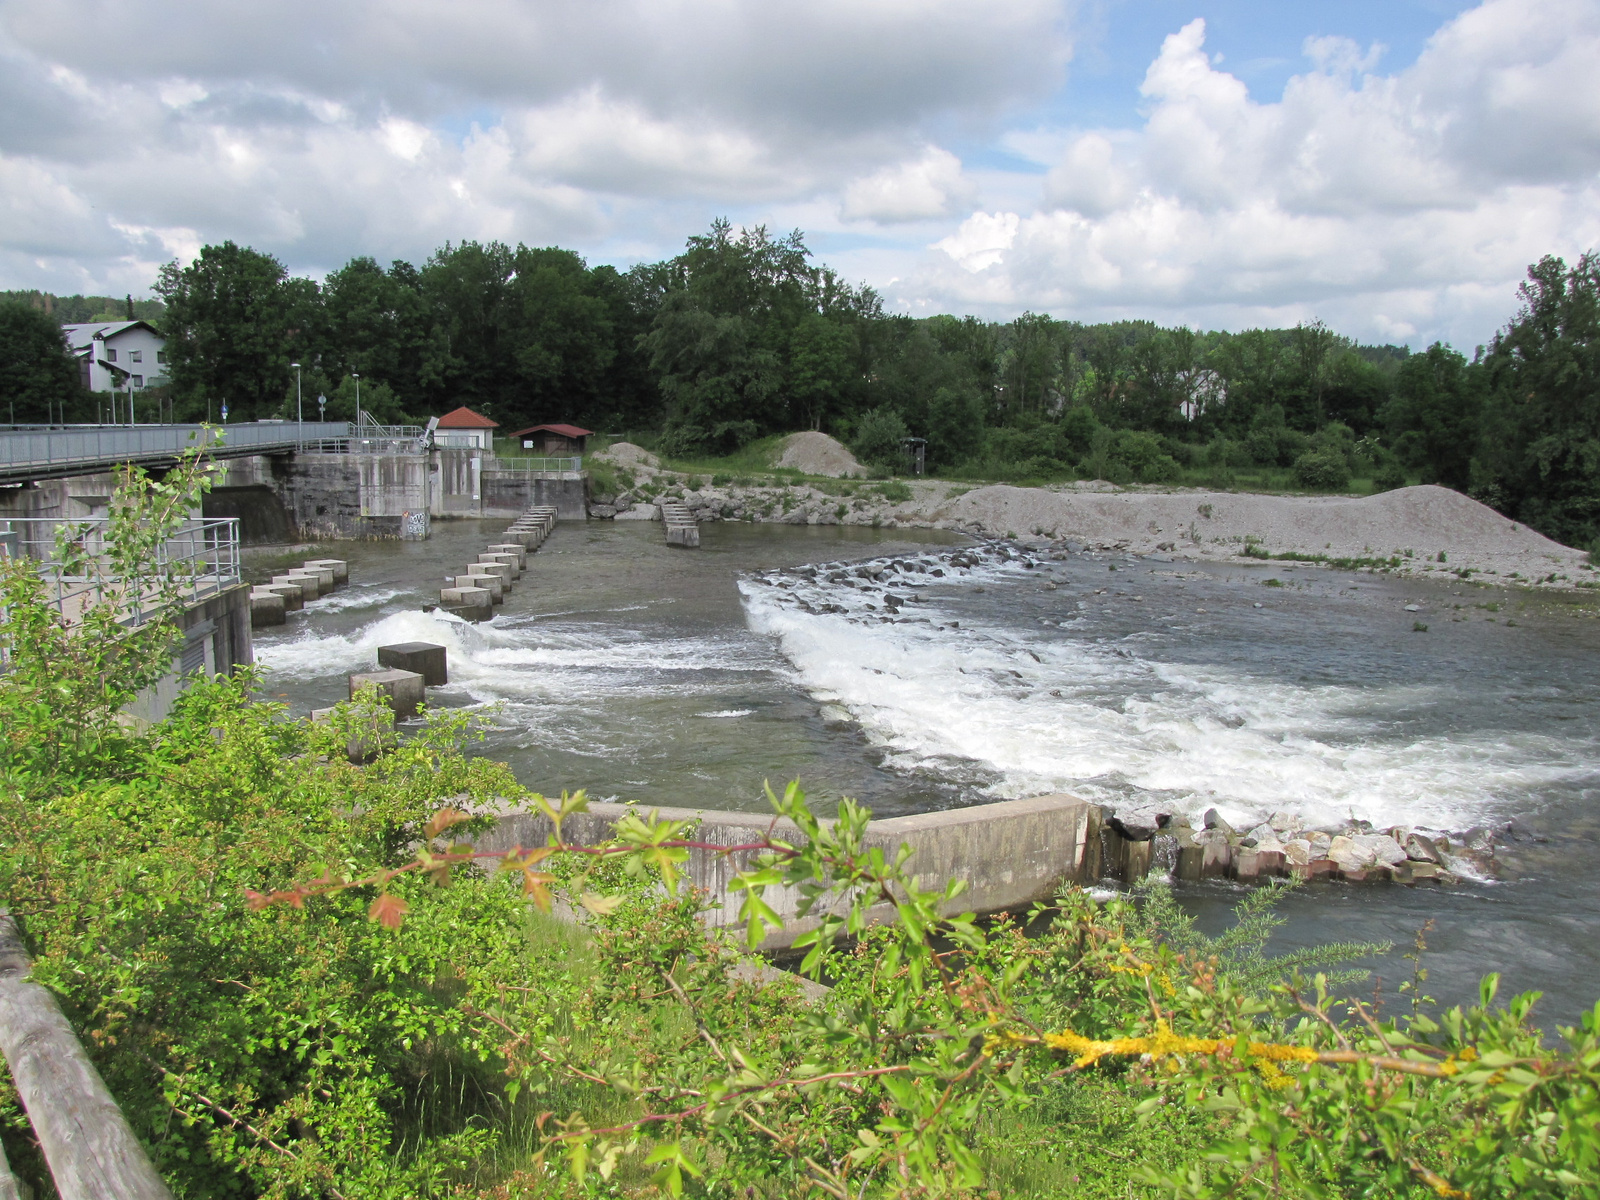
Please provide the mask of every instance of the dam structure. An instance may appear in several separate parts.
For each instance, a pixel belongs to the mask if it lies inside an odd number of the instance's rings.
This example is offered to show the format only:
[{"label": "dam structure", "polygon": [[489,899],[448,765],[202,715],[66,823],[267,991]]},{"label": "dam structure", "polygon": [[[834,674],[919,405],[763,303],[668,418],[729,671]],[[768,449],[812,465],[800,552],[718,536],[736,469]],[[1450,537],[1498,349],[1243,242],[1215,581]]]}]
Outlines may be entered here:
[{"label": "dam structure", "polygon": [[434,437],[432,427],[380,425],[365,413],[361,422],[262,421],[222,426],[186,425],[0,426],[0,518],[78,520],[104,515],[120,465],[131,463],[157,473],[174,465],[182,454],[197,448],[220,467],[199,517],[236,520],[241,544],[347,539],[426,539],[433,518],[514,518],[533,507],[554,507],[560,519],[586,519],[586,480],[581,457],[501,459],[488,449]]}]

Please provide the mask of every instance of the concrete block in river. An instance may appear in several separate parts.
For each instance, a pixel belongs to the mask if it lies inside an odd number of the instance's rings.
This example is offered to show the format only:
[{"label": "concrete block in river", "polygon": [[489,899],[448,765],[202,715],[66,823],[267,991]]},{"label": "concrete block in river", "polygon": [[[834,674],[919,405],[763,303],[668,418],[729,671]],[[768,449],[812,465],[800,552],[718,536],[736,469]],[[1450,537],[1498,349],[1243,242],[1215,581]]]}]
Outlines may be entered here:
[{"label": "concrete block in river", "polygon": [[478,563],[486,565],[504,565],[510,569],[510,578],[516,579],[522,574],[519,557],[516,553],[487,551],[478,555]]},{"label": "concrete block in river", "polygon": [[493,599],[488,589],[471,586],[452,586],[441,590],[441,606],[466,620],[477,622],[491,619]]},{"label": "concrete block in river", "polygon": [[258,588],[252,590],[250,598],[252,629],[286,624],[285,598],[273,592]]},{"label": "concrete block in river", "polygon": [[527,550],[524,544],[513,542],[494,543],[487,546],[487,550],[492,553],[511,553],[517,556],[519,568],[525,568],[527,560]]},{"label": "concrete block in river", "polygon": [[455,577],[456,585],[480,588],[489,591],[493,603],[500,604],[504,602],[505,592],[505,580],[499,575],[487,572],[470,571]]},{"label": "concrete block in river", "polygon": [[298,585],[273,583],[264,585],[255,590],[272,592],[284,598],[286,611],[290,612],[299,611],[304,607],[303,592]]},{"label": "concrete block in river", "polygon": [[374,672],[352,674],[348,677],[349,695],[353,700],[361,687],[368,686],[376,688],[388,701],[398,720],[416,716],[424,700],[424,677],[418,672],[396,669],[387,669]]},{"label": "concrete block in river", "polygon": [[349,579],[348,564],[345,560],[325,559],[310,560],[305,563],[305,567],[321,569],[325,568],[332,571],[334,583],[336,587],[345,585]]},{"label": "concrete block in river", "polygon": [[1230,872],[1233,856],[1233,850],[1225,835],[1214,831],[1198,839],[1201,846],[1201,878],[1225,878]]},{"label": "concrete block in river", "polygon": [[448,682],[447,663],[447,651],[445,646],[422,642],[408,642],[378,647],[377,658],[379,667],[411,671],[422,675],[426,687],[444,686]]},{"label": "concrete block in river", "polygon": [[282,582],[291,583],[301,587],[303,600],[307,602],[318,599],[324,592],[319,574],[295,570],[281,577],[274,577],[273,583]]},{"label": "concrete block in river", "polygon": [[314,573],[318,578],[323,593],[331,592],[337,585],[335,572],[332,568],[312,565],[307,563],[295,573]]},{"label": "concrete block in river", "polygon": [[497,575],[503,579],[508,591],[516,574],[515,568],[505,562],[497,561],[489,562],[482,561],[468,565],[468,571],[477,575],[487,573]]}]

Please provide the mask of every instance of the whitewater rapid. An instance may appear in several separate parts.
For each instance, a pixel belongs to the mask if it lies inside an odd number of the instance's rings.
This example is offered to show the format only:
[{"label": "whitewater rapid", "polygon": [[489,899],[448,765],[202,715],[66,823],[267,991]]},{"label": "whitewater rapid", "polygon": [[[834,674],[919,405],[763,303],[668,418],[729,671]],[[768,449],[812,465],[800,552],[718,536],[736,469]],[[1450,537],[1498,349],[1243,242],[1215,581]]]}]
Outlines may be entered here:
[{"label": "whitewater rapid", "polygon": [[[1100,606],[1105,590],[1057,583],[1052,564],[998,545],[982,550],[765,572],[744,577],[740,585],[751,627],[775,639],[800,685],[826,709],[857,723],[896,771],[938,773],[969,783],[981,800],[1068,791],[1123,811],[1161,809],[1199,816],[1207,807],[1244,826],[1279,809],[1327,826],[1354,817],[1385,825],[1459,829],[1535,807],[1544,789],[1597,779],[1596,739],[1587,729],[1570,736],[1521,727],[1440,728],[1418,734],[1418,716],[1447,708],[1461,684],[1436,680],[1316,683],[1164,654],[1188,628],[1168,614],[1144,629],[1107,635],[1084,610]],[[1050,589],[1046,618],[1022,602]]]}]

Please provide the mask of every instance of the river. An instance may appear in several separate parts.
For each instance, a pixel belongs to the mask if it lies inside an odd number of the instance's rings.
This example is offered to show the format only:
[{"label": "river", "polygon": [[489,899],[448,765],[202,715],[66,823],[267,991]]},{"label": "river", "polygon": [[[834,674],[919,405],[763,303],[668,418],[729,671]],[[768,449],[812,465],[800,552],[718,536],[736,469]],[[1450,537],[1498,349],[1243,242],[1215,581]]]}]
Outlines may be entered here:
[{"label": "river", "polygon": [[[1283,564],[1197,564],[1113,556],[1005,558],[938,530],[705,524],[700,551],[669,550],[653,522],[561,523],[490,624],[474,626],[421,610],[453,570],[503,530],[504,522],[449,522],[424,543],[339,543],[352,584],[255,639],[268,690],[300,712],[344,698],[347,672],[374,668],[377,645],[420,639],[449,646],[451,683],[429,702],[480,709],[487,735],[480,752],[508,762],[527,787],[649,803],[760,810],[762,785],[799,777],[817,807],[851,794],[886,816],[1062,790],[1117,807],[1198,813],[1213,806],[1236,824],[1281,808],[1317,824],[1348,818],[1453,830],[1518,821],[1504,879],[1443,889],[1326,884],[1304,888],[1285,899],[1279,949],[1333,939],[1393,940],[1398,950],[1373,965],[1389,996],[1411,966],[1397,956],[1429,920],[1428,991],[1451,1003],[1472,998],[1482,972],[1501,970],[1506,990],[1542,989],[1545,1023],[1569,1023],[1600,995],[1600,872],[1593,855],[1600,784],[1600,623],[1582,603],[1442,581],[1405,581]],[[1219,882],[1181,889],[1204,926],[1219,927],[1240,889]],[[859,564],[888,568],[884,585],[857,574]]]}]

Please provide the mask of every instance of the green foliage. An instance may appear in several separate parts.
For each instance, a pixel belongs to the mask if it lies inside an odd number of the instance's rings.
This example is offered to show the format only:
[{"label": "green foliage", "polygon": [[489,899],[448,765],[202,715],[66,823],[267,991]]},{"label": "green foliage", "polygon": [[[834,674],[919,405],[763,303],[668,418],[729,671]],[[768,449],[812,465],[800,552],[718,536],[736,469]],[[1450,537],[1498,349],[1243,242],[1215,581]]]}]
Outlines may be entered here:
[{"label": "green foliage", "polygon": [[858,423],[850,445],[857,458],[864,463],[885,470],[903,469],[906,461],[906,452],[902,442],[909,434],[906,426],[899,414],[891,410],[879,408],[867,412]]},{"label": "green foliage", "polygon": [[1293,469],[1296,482],[1303,488],[1326,491],[1342,491],[1348,488],[1351,478],[1351,473],[1344,456],[1334,451],[1325,449],[1315,449],[1301,455],[1295,460]]},{"label": "green foliage", "polygon": [[20,303],[0,302],[0,360],[7,364],[0,374],[0,413],[6,421],[31,422],[61,421],[65,412],[68,419],[81,420],[88,400],[81,385],[77,363],[68,351],[57,322],[41,310]]}]

